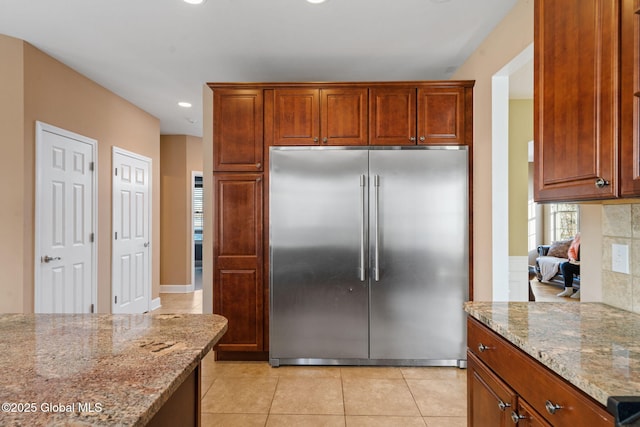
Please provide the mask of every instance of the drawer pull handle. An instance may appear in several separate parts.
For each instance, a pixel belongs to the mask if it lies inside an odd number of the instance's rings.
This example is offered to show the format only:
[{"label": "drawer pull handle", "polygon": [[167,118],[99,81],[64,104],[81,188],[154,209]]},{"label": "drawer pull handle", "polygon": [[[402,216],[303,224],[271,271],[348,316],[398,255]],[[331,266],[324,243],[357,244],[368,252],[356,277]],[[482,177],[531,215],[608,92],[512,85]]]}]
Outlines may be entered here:
[{"label": "drawer pull handle", "polygon": [[512,410],[511,417],[511,418],[514,424],[518,424],[520,420],[524,419],[527,417],[519,415],[517,412],[513,411]]},{"label": "drawer pull handle", "polygon": [[483,345],[485,344],[480,343],[478,346],[478,350],[481,352],[484,352],[490,349],[490,347]]},{"label": "drawer pull handle", "polygon": [[502,411],[504,412],[506,409],[507,408],[511,406],[509,403],[506,403],[501,400],[498,403],[498,408]]},{"label": "drawer pull handle", "polygon": [[562,406],[553,403],[549,400],[548,399],[545,403],[545,407],[548,413],[553,415],[554,414],[559,410],[563,408]]}]

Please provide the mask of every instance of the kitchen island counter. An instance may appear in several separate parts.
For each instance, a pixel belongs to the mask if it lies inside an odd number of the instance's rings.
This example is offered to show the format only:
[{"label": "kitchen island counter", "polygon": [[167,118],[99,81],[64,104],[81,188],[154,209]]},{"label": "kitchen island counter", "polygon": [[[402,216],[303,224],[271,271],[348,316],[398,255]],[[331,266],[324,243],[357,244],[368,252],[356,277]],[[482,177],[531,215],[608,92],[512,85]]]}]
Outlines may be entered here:
[{"label": "kitchen island counter", "polygon": [[573,303],[467,302],[465,306],[465,311],[495,332],[606,407],[609,396],[640,396],[640,315],[599,303]]},{"label": "kitchen island counter", "polygon": [[129,426],[146,425],[162,407],[183,389],[199,389],[199,368],[201,359],[209,352],[227,330],[227,320],[222,316],[191,314],[161,315],[142,314],[132,315],[81,314],[76,315],[18,314],[0,315],[0,340],[2,344],[0,355],[0,399],[2,406],[0,425],[118,425]]}]

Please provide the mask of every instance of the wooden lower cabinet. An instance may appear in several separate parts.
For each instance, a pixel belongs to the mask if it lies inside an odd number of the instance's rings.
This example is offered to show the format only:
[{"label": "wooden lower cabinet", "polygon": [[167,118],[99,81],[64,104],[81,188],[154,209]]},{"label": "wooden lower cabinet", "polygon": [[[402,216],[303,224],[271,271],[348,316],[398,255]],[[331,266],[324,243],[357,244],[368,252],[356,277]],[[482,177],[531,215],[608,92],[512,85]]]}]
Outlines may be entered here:
[{"label": "wooden lower cabinet", "polygon": [[508,425],[570,427],[580,426],[599,427],[610,427],[614,425],[614,418],[602,405],[485,326],[473,318],[468,318],[468,413],[469,427],[492,427]]},{"label": "wooden lower cabinet", "polygon": [[517,394],[487,368],[468,350],[467,355],[468,366],[467,370],[468,404],[468,412],[469,426],[480,427],[505,427],[511,425],[510,413],[517,406]]},{"label": "wooden lower cabinet", "polygon": [[222,352],[261,352],[265,349],[263,254],[263,174],[216,174],[214,178],[214,255],[213,312],[228,318],[228,331],[216,347],[216,357],[223,356]]}]

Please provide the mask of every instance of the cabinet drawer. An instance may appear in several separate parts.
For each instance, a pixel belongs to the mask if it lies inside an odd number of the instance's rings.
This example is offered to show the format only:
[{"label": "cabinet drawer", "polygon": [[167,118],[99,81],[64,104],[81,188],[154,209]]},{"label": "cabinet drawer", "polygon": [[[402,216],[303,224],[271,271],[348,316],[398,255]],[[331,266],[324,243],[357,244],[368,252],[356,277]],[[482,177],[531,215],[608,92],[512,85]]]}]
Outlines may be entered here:
[{"label": "cabinet drawer", "polygon": [[[570,426],[611,427],[614,423],[612,415],[608,413],[604,407],[504,339],[487,328],[475,319],[468,318],[468,349],[483,362],[548,421],[556,427]],[[556,409],[551,408],[547,409],[548,403],[561,407]]]}]

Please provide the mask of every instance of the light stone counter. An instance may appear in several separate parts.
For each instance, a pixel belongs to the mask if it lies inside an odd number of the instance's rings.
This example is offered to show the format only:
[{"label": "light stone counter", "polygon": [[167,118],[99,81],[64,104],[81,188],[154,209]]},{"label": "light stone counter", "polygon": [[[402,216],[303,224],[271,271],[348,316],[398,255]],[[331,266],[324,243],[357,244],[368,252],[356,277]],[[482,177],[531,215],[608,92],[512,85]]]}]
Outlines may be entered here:
[{"label": "light stone counter", "polygon": [[464,310],[475,318],[606,407],[608,396],[640,396],[640,315],[598,303],[519,303],[467,302]]},{"label": "light stone counter", "polygon": [[221,316],[189,314],[171,315],[29,315],[9,314],[0,316],[0,400],[2,407],[0,422],[1,426],[96,425],[145,425],[198,365],[227,330],[227,320]]}]

